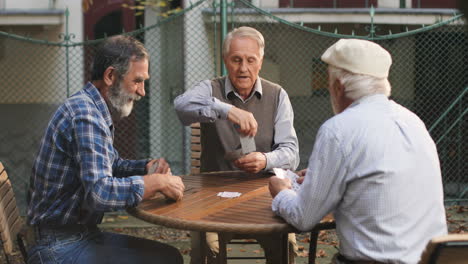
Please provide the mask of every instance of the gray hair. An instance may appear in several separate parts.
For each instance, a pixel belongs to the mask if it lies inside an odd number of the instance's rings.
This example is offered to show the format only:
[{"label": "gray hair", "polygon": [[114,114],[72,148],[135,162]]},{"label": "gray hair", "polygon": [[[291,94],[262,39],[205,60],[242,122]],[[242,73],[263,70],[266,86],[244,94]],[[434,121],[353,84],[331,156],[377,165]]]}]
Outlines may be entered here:
[{"label": "gray hair", "polygon": [[366,96],[376,94],[383,94],[388,97],[391,93],[391,86],[387,78],[379,78],[368,75],[356,74],[340,68],[334,67],[336,66],[329,65],[330,82],[333,82],[338,79],[345,88],[345,93],[346,97],[354,101]]},{"label": "gray hair", "polygon": [[244,26],[244,27],[235,28],[235,29],[228,33],[228,34],[224,40],[222,50],[222,54],[224,58],[229,52],[231,43],[234,38],[250,38],[256,41],[259,47],[259,49],[260,57],[263,58],[264,54],[265,41],[263,36],[260,32],[253,28]]},{"label": "gray hair", "polygon": [[91,72],[92,76],[92,80],[101,80],[106,69],[111,66],[115,68],[117,73],[117,77],[120,79],[128,72],[131,61],[139,61],[150,58],[147,51],[142,43],[133,37],[124,35],[116,35],[107,39],[100,45],[95,54]]}]

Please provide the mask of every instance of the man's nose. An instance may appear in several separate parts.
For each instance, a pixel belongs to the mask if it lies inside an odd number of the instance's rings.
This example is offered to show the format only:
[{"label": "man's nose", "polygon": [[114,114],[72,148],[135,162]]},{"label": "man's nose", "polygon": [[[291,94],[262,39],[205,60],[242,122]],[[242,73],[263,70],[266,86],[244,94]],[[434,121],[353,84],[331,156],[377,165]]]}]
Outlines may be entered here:
[{"label": "man's nose", "polygon": [[136,93],[140,96],[144,97],[146,93],[145,92],[145,86],[144,81],[137,89]]},{"label": "man's nose", "polygon": [[240,67],[240,71],[243,72],[247,71],[247,63],[245,62],[241,62]]}]

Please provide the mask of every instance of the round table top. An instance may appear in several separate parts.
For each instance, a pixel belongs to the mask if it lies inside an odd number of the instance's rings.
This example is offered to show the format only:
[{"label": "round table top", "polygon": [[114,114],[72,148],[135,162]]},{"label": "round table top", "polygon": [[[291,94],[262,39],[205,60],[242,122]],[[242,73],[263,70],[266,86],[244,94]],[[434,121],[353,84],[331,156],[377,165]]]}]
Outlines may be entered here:
[{"label": "round table top", "polygon": [[[252,174],[240,172],[213,172],[182,176],[186,188],[183,199],[177,202],[166,199],[163,195],[157,195],[153,199],[142,202],[139,206],[128,210],[130,214],[145,221],[173,228],[209,232],[257,233],[286,232],[291,232],[295,229],[286,223],[283,219],[275,215],[271,210],[271,197],[267,186],[269,175],[265,174]],[[218,192],[240,192],[240,197],[232,198],[219,197]]]},{"label": "round table top", "polygon": [[[138,207],[127,210],[131,215],[148,222],[173,228],[206,232],[224,232],[244,234],[263,234],[279,232],[284,233],[296,232],[298,231],[272,212],[271,205],[272,198],[267,187],[269,174],[253,174],[240,172],[213,172],[182,176],[186,189],[183,197],[179,202],[168,200],[161,194],[157,195],[152,199],[142,202]],[[219,197],[218,192],[240,192],[240,197],[232,198]],[[322,221],[322,226],[328,221]]]}]

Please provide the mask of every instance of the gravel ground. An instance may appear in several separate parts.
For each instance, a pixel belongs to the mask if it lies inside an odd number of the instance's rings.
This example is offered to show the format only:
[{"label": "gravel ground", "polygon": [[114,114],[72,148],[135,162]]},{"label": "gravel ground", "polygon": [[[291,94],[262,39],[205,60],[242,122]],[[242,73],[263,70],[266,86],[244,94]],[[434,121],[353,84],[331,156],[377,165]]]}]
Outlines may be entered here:
[{"label": "gravel ground", "polygon": [[[101,230],[119,233],[156,240],[172,245],[179,249],[184,258],[184,264],[189,264],[190,256],[190,232],[166,228],[145,223],[139,220],[124,214],[119,215],[115,214],[108,214],[105,218],[101,226]],[[319,236],[319,240],[317,254],[317,263],[330,263],[331,257],[336,253],[339,246],[335,231],[323,231]],[[464,206],[451,206],[446,208],[447,216],[447,220],[449,227],[449,233],[464,233],[468,232],[467,228],[468,218],[468,207]],[[262,256],[263,252],[258,245],[228,245],[228,256]],[[309,240],[309,233],[297,234],[297,238],[300,249],[299,255],[296,259],[296,264],[300,264],[307,263]],[[244,260],[242,261],[230,261],[229,263],[247,264],[254,263],[265,263],[265,260]],[[16,253],[9,262],[12,264],[23,263],[20,254]],[[0,258],[0,263],[6,263],[5,257],[1,253]]]}]

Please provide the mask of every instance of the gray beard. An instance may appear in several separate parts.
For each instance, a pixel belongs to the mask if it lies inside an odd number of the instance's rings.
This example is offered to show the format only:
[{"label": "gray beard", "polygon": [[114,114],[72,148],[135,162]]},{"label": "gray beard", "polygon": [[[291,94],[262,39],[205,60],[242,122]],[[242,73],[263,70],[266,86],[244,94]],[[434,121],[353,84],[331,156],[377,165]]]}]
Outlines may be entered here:
[{"label": "gray beard", "polygon": [[129,116],[133,108],[133,102],[141,99],[142,96],[134,95],[126,91],[121,81],[118,81],[111,86],[109,90],[109,97],[108,95],[109,103],[109,109],[113,120],[116,121],[120,120],[125,117]]}]

